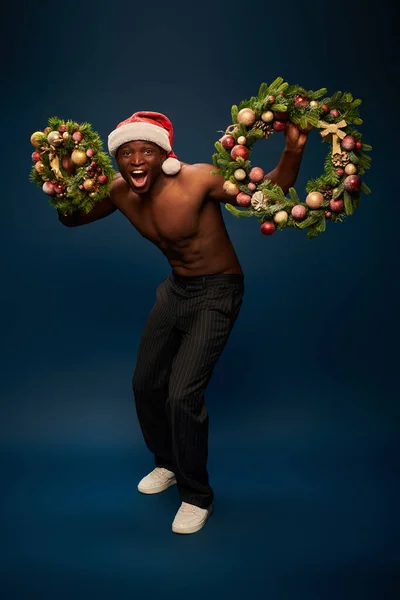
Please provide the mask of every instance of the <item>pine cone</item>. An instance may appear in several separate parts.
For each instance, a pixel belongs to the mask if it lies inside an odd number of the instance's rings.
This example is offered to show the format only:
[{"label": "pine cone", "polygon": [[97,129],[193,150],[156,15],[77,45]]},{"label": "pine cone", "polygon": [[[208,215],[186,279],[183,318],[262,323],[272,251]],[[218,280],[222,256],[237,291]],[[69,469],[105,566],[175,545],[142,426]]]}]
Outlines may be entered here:
[{"label": "pine cone", "polygon": [[263,133],[263,138],[268,138],[273,132],[273,128],[271,124],[267,123],[266,123],[260,119],[258,121],[257,119],[253,125],[252,129],[259,129],[264,132]]},{"label": "pine cone", "polygon": [[325,184],[323,186],[322,184],[318,191],[324,196],[325,200],[331,200],[332,198],[333,192],[333,188]]},{"label": "pine cone", "polygon": [[335,153],[332,157],[332,164],[336,167],[343,167],[347,165],[350,161],[348,154],[345,152],[341,152],[343,153]]}]

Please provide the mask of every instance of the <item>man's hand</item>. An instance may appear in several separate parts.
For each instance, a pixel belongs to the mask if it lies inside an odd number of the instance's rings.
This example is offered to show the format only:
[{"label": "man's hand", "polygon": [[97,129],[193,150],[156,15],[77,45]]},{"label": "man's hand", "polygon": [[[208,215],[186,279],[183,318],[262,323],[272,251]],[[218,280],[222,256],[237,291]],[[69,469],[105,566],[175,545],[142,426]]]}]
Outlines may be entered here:
[{"label": "man's hand", "polygon": [[286,140],[286,149],[292,151],[303,151],[308,138],[308,131],[300,130],[297,125],[291,122],[288,122],[286,127],[284,133]]}]

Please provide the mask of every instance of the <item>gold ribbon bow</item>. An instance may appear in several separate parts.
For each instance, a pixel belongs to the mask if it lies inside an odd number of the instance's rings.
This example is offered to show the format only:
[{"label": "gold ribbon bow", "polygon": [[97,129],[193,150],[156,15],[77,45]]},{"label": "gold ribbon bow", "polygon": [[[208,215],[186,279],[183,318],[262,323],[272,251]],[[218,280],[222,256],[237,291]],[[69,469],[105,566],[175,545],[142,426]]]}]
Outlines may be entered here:
[{"label": "gold ribbon bow", "polygon": [[320,135],[324,137],[330,134],[332,135],[332,155],[338,153],[342,152],[338,138],[343,139],[347,134],[340,129],[346,127],[347,123],[343,118],[340,122],[336,123],[328,123],[322,120],[318,121],[318,127],[321,128]]},{"label": "gold ribbon bow", "polygon": [[56,177],[63,180],[63,176],[60,170],[60,163],[59,158],[55,151],[51,151],[49,155],[50,166]]}]

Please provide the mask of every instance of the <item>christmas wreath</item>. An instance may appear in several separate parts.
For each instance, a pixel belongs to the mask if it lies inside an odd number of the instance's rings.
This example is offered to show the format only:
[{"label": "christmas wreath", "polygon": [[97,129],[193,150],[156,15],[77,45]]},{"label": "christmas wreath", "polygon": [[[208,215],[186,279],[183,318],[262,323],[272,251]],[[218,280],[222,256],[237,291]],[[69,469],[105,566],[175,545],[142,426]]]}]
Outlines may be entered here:
[{"label": "christmas wreath", "polygon": [[92,131],[90,124],[86,123],[80,124],[70,121],[65,122],[57,117],[48,119],[48,126],[42,131],[36,131],[30,138],[35,150],[32,154],[33,165],[30,175],[31,181],[40,186],[49,197],[50,204],[65,214],[70,214],[78,210],[82,210],[89,214],[96,203],[109,195],[114,174],[110,157],[102,149],[102,143],[98,134]]},{"label": "christmas wreath", "polygon": [[[236,203],[240,208],[226,203],[226,208],[236,217],[256,216],[261,224],[261,232],[268,235],[288,227],[307,229],[307,234],[310,239],[326,230],[326,220],[341,222],[359,207],[361,191],[369,195],[370,189],[360,178],[370,166],[371,160],[365,152],[373,148],[361,142],[361,134],[351,125],[362,125],[358,110],[361,100],[353,98],[351,94],[338,91],[330,97],[325,97],[326,88],[310,92],[297,85],[290,86],[280,77],[270,84],[262,83],[258,95],[231,107],[232,123],[223,133],[223,137],[214,144],[217,151],[213,156],[213,163],[219,169],[213,173],[222,174],[225,179],[224,188],[227,194],[236,197]],[[295,189],[290,187],[288,198],[280,187],[267,180],[261,167],[252,167],[249,159],[253,145],[258,139],[267,138],[275,132],[284,130],[288,122],[293,122],[302,130],[318,129],[323,139],[329,141],[331,149],[325,159],[323,175],[308,181],[306,186],[307,196],[302,203]]]}]

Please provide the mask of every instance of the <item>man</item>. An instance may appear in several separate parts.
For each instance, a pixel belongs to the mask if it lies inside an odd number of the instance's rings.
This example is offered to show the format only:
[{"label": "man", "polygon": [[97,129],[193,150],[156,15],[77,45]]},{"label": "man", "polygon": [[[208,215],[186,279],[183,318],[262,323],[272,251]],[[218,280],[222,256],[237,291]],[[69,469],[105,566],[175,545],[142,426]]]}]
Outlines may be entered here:
[{"label": "man", "polygon": [[[144,494],[158,493],[177,483],[182,502],[172,525],[173,532],[185,534],[194,533],[203,527],[212,509],[213,492],[208,479],[207,465],[208,449],[208,415],[204,399],[205,390],[241,308],[244,291],[244,275],[224,224],[220,203],[236,204],[234,197],[226,195],[223,189],[224,177],[211,174],[215,167],[208,164],[187,164],[178,161],[172,149],[173,131],[170,121],[160,113],[140,112],[119,124],[108,138],[109,153],[116,158],[119,173],[113,182],[110,197],[98,203],[88,215],[80,212],[70,216],[59,215],[60,222],[68,226],[77,226],[95,221],[119,209],[141,234],[160,248],[172,268],[171,274],[157,288],[155,304],[148,318],[141,338],[133,381],[136,410],[145,442],[154,456],[155,469],[140,481],[137,489]],[[308,135],[289,123],[285,132],[286,146],[278,165],[267,177],[286,192],[295,182]]]}]

